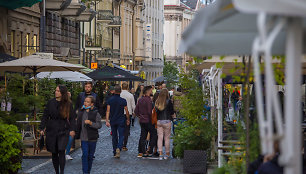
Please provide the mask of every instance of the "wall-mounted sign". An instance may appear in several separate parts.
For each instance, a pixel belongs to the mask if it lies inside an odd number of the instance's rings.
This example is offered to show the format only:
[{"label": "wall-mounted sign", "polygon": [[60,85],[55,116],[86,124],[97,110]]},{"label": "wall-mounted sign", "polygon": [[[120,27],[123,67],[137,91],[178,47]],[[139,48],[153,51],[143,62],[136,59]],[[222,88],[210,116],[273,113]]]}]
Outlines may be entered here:
[{"label": "wall-mounted sign", "polygon": [[148,56],[150,62],[152,59],[152,24],[148,24],[146,25],[145,38],[145,54],[147,58]]},{"label": "wall-mounted sign", "polygon": [[98,68],[98,64],[96,63],[91,63],[91,69],[97,69]]}]

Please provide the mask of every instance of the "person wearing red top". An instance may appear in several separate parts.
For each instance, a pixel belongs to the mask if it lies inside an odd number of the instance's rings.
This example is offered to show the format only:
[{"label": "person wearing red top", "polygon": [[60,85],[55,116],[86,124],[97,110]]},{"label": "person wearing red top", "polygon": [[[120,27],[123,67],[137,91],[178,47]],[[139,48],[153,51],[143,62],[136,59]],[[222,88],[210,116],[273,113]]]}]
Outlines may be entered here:
[{"label": "person wearing red top", "polygon": [[[152,124],[151,125],[152,107],[152,101],[150,97],[152,93],[152,87],[150,86],[146,86],[143,91],[144,95],[138,100],[135,110],[135,115],[140,118],[139,119],[140,124],[141,128],[141,134],[140,136],[138,149],[139,153],[138,157],[143,157],[152,156],[153,149],[151,148],[149,150],[148,154],[146,154],[145,146],[146,142],[146,139],[149,131],[150,135],[154,135],[154,131],[153,133],[154,128]],[[154,144],[155,140],[151,141],[149,146],[154,148]],[[153,139],[157,137],[154,136],[154,138],[152,137]]]}]

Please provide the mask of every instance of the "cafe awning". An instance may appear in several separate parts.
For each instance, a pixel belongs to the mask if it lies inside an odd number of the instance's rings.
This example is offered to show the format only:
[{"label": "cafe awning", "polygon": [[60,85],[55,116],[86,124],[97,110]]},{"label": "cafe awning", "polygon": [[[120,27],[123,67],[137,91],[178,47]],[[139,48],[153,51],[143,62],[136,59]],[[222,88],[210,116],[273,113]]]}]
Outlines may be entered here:
[{"label": "cafe awning", "polygon": [[30,7],[35,4],[42,1],[43,0],[1,0],[0,3],[0,7],[4,7],[10,9],[14,9],[24,7]]}]

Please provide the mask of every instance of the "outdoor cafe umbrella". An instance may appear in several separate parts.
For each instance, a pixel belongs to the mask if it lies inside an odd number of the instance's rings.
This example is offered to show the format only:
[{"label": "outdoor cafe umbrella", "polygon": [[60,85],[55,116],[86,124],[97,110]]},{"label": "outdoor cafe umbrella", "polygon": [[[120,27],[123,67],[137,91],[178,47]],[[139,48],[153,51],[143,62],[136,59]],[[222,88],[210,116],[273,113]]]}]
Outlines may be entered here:
[{"label": "outdoor cafe umbrella", "polygon": [[92,72],[87,74],[87,76],[95,80],[108,81],[145,81],[145,80],[137,76],[135,76],[128,72],[120,69],[118,68],[113,68],[109,66],[106,66],[101,69],[98,69]]},{"label": "outdoor cafe umbrella", "polygon": [[40,79],[46,78],[51,79],[62,79],[66,81],[75,82],[82,82],[91,81],[93,80],[89,77],[79,72],[67,71],[58,71],[54,72],[41,72],[37,74],[37,78]]},{"label": "outdoor cafe umbrella", "polygon": [[[252,45],[257,33],[257,16],[254,14],[243,14],[237,11],[233,6],[231,1],[223,0],[218,0],[206,7],[201,9],[195,16],[191,23],[183,33],[179,49],[180,54],[185,52],[194,56],[225,55],[249,55],[252,51]],[[281,32],[277,38],[271,52],[275,55],[280,55],[284,53],[285,47],[285,39],[286,37],[285,32]]]},{"label": "outdoor cafe umbrella", "polygon": [[11,61],[0,63],[0,71],[15,72],[29,73],[33,73],[35,77],[38,72],[55,71],[78,71],[84,68],[81,67],[73,64],[55,60],[51,58],[46,58],[45,56],[39,55],[31,55],[22,58]]},{"label": "outdoor cafe umbrella", "polygon": [[[55,60],[47,56],[41,55],[34,55],[33,53],[33,55],[10,61],[2,63],[0,63],[0,71],[9,72],[33,73],[35,78],[38,72],[53,71],[77,71],[81,69],[82,69],[82,67],[64,62]],[[36,95],[36,86],[34,89]],[[36,118],[36,114],[34,114],[34,119]],[[35,79],[34,81],[35,84]]]}]

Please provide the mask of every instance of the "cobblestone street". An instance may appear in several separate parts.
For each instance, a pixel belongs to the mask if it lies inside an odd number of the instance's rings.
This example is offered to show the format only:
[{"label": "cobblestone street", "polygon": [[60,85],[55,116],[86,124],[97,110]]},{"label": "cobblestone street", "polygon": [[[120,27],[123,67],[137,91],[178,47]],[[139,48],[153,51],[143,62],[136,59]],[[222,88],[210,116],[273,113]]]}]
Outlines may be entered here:
[{"label": "cobblestone street", "polygon": [[[131,127],[131,134],[129,138],[128,147],[129,150],[121,153],[121,158],[119,159],[113,158],[112,153],[112,149],[110,132],[110,128],[107,128],[104,123],[103,126],[100,130],[100,137],[98,141],[95,156],[91,173],[94,174],[111,174],[141,173],[143,174],[148,173],[158,173],[163,174],[174,173],[172,174],[182,173],[182,160],[176,159],[172,159],[166,160],[161,161],[153,159],[145,159],[137,158],[138,150],[138,141],[140,133],[140,128],[139,124],[135,122],[135,127]],[[48,174],[54,172],[51,159],[24,159],[22,164],[23,170],[19,173],[44,174]],[[82,152],[80,148],[70,155],[75,159],[66,162],[65,174],[82,174],[82,167],[81,158]]]}]

